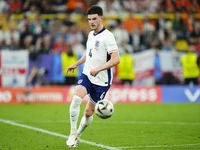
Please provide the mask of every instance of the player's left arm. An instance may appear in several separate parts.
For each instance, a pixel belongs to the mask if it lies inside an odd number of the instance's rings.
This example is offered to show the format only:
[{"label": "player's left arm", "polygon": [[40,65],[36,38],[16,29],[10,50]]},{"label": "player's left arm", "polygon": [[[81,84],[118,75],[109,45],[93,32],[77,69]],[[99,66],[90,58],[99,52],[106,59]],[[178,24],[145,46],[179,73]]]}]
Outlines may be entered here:
[{"label": "player's left arm", "polygon": [[111,59],[103,65],[97,68],[91,70],[90,73],[91,75],[95,77],[100,71],[106,70],[113,67],[118,64],[120,63],[120,59],[119,52],[117,51],[110,53]]}]

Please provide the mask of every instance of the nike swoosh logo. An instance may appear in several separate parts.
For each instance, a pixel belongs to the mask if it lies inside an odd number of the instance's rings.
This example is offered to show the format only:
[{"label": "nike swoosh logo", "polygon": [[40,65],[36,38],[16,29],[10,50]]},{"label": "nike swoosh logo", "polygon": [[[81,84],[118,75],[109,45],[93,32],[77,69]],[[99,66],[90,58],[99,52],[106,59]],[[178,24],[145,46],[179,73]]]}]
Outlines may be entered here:
[{"label": "nike swoosh logo", "polygon": [[78,114],[74,115],[71,115],[71,117],[74,117]]}]

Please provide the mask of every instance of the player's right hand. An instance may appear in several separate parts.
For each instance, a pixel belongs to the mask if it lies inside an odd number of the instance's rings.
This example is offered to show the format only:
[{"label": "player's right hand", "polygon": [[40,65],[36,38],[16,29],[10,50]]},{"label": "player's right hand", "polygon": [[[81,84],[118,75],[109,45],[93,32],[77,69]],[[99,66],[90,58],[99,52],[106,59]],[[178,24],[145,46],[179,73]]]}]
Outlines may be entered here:
[{"label": "player's right hand", "polygon": [[73,73],[74,73],[74,69],[76,69],[78,67],[74,64],[72,65],[68,67],[67,66],[67,70],[66,74],[72,75],[70,74]]}]

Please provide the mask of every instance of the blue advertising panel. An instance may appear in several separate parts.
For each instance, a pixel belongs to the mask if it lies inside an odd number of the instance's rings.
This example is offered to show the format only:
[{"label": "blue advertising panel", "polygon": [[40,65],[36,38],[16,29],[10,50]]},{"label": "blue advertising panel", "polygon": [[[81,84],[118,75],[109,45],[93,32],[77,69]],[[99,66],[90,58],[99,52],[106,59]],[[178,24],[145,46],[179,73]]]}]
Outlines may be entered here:
[{"label": "blue advertising panel", "polygon": [[163,103],[200,103],[200,87],[198,86],[191,86],[193,87],[187,86],[163,86],[163,92],[162,90],[163,99]]},{"label": "blue advertising panel", "polygon": [[53,72],[53,77],[52,81],[55,82],[61,82],[61,83],[65,81],[65,78],[63,74],[62,73],[61,57],[59,54],[54,54],[54,58],[53,69],[52,68]]},{"label": "blue advertising panel", "polygon": [[45,81],[52,81],[53,74],[53,70],[52,68],[54,61],[54,57],[53,55],[45,54],[42,54],[38,55],[36,59],[32,60],[33,59],[29,59],[29,71],[32,66],[35,66],[39,69],[37,70],[43,69],[47,72],[42,76],[42,80]]}]

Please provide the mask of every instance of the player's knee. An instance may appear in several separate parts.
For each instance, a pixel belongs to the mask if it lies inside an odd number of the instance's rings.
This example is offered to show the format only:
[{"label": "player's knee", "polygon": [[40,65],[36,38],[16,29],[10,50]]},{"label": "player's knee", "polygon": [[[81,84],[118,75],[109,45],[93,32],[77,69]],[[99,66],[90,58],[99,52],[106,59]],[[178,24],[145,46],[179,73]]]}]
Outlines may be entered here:
[{"label": "player's knee", "polygon": [[70,109],[76,108],[79,107],[82,101],[82,99],[81,98],[77,96],[73,96],[72,103],[71,101]]}]

